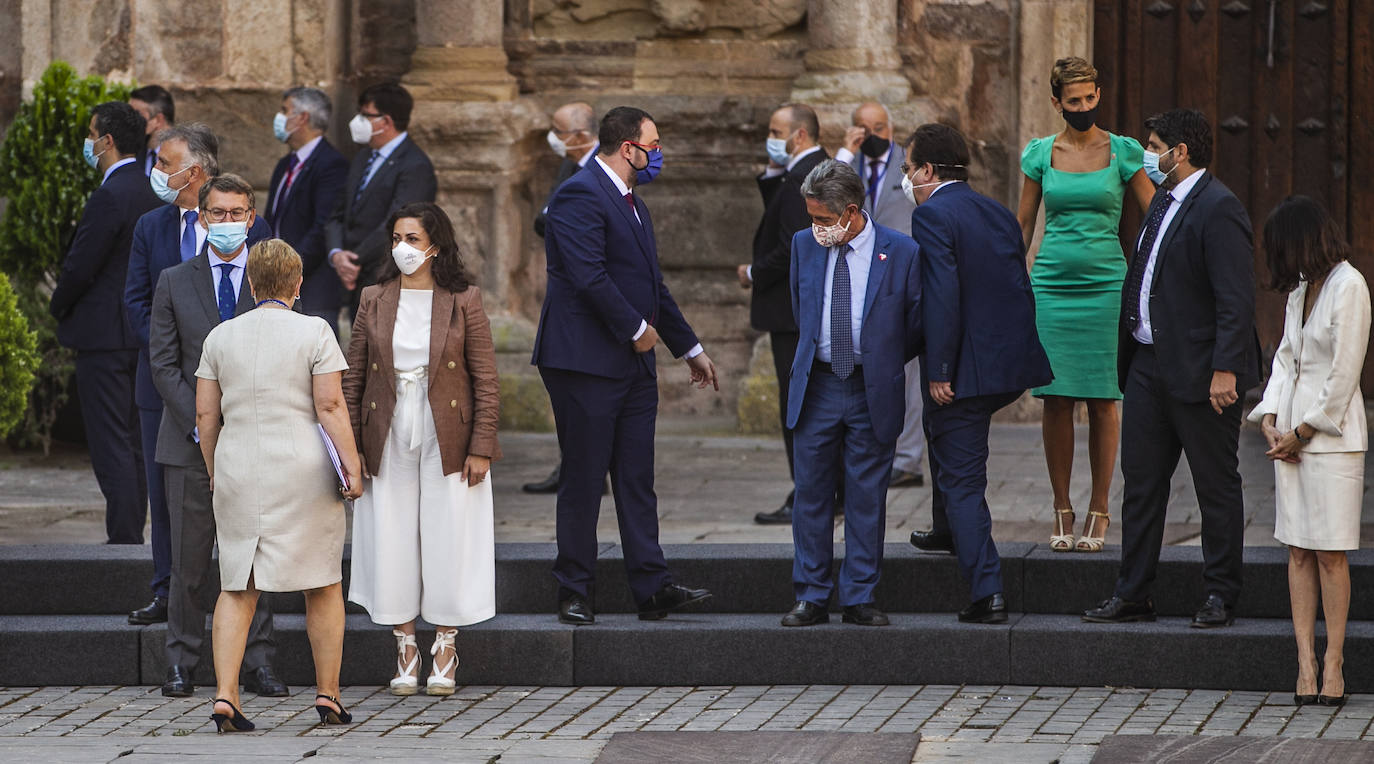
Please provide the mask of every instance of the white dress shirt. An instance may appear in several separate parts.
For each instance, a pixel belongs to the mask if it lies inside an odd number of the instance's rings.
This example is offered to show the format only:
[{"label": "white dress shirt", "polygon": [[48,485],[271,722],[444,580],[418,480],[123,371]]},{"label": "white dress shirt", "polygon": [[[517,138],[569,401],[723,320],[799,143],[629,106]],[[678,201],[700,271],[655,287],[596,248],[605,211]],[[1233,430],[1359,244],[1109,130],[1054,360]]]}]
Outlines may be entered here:
[{"label": "white dress shirt", "polygon": [[[615,186],[619,195],[622,199],[627,194],[633,193],[618,174],[609,167],[598,155],[595,160],[601,168],[611,180]],[[648,326],[647,321],[642,319],[639,327],[634,334],[632,339],[637,342],[647,330]],[[699,342],[685,354],[685,358],[693,358],[705,351]],[[636,206],[634,212],[636,220],[642,225]]]},{"label": "white dress shirt", "polygon": [[[1168,192],[1171,198],[1170,206],[1161,223],[1148,258],[1143,276],[1139,300],[1139,322],[1133,333],[1133,337],[1142,344],[1153,344],[1153,334],[1150,316],[1150,297],[1156,264],[1161,244],[1183,200],[1203,176],[1206,170],[1200,169],[1181,181]],[[1145,234],[1143,230],[1137,241],[1137,251]]]},{"label": "white dress shirt", "polygon": [[101,183],[103,185],[115,170],[125,165],[133,163],[136,161],[136,157],[131,156],[120,160],[111,165],[103,175]]},{"label": "white dress shirt", "polygon": [[846,256],[850,281],[850,301],[851,319],[850,324],[855,367],[862,364],[860,346],[866,291],[875,242],[873,222],[867,213],[862,213],[865,221],[864,229],[846,245],[830,248],[828,252],[821,316],[821,327],[816,356],[820,360],[827,363],[831,362],[831,346],[830,323],[833,281],[840,249],[846,246],[853,248]]}]

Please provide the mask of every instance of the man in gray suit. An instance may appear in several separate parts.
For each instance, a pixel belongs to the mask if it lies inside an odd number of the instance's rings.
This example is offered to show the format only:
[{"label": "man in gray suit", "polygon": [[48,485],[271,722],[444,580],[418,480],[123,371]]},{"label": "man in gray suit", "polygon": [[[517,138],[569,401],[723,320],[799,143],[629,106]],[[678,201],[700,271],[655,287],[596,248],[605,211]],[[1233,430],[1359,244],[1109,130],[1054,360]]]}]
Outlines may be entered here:
[{"label": "man in gray suit", "polygon": [[[168,669],[162,695],[184,698],[194,693],[193,675],[201,657],[209,595],[206,589],[212,580],[212,548],[216,537],[210,479],[199,445],[195,417],[195,391],[203,341],[216,325],[255,307],[244,272],[251,243],[271,236],[270,226],[255,220],[253,187],[238,176],[224,173],[208,180],[199,191],[199,224],[214,224],[200,252],[191,259],[160,272],[154,293],[150,321],[150,363],[153,382],[165,404],[157,441],[156,460],[163,465],[171,523],[172,566],[166,647]],[[288,688],[272,672],[274,645],[270,605],[262,599],[252,621],[244,659],[244,685],[250,692],[277,697],[288,695]]]},{"label": "man in gray suit", "polygon": [[337,273],[345,289],[352,291],[351,308],[355,316],[361,289],[377,282],[377,270],[390,259],[391,233],[385,225],[395,210],[410,202],[435,200],[437,188],[436,176],[430,159],[407,135],[413,103],[411,95],[399,84],[387,83],[366,88],[358,97],[359,112],[348,124],[353,141],[365,147],[353,157],[343,193],[325,228],[325,238],[328,261]]},{"label": "man in gray suit", "polygon": [[[901,188],[901,167],[906,159],[903,148],[892,140],[894,130],[889,112],[883,104],[871,101],[859,105],[851,115],[852,126],[846,131],[843,146],[837,150],[835,158],[852,166],[860,175],[866,189],[864,210],[878,224],[910,235],[912,215],[915,205],[907,199]],[[925,442],[922,424],[922,400],[918,359],[913,359],[905,367],[907,385],[904,426],[896,446],[890,487],[919,486],[924,484],[922,460]]]}]

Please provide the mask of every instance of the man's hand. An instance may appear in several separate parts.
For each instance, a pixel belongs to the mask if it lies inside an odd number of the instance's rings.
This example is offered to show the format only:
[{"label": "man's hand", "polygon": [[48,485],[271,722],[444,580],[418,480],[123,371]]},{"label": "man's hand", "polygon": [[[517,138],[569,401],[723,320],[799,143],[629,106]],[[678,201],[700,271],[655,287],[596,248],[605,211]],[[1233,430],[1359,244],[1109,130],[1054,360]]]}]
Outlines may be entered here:
[{"label": "man's hand", "polygon": [[748,289],[752,286],[752,281],[749,276],[749,270],[750,266],[746,264],[742,264],[737,267],[737,277],[742,288]]},{"label": "man's hand", "polygon": [[1236,375],[1230,371],[1215,370],[1211,382],[1209,396],[1212,407],[1217,414],[1221,414],[1224,408],[1233,404],[1239,399],[1236,390]]},{"label": "man's hand", "polygon": [[859,147],[868,135],[864,127],[858,126],[852,126],[847,129],[843,139],[842,146],[850,151],[851,154],[858,156],[860,152]]},{"label": "man's hand", "polygon": [[930,395],[935,402],[940,405],[947,405],[954,401],[954,393],[951,382],[930,381],[929,386]]},{"label": "man's hand", "polygon": [[636,352],[644,353],[653,350],[659,340],[659,336],[655,329],[652,325],[647,325],[645,330],[638,340],[634,341],[633,346]]},{"label": "man's hand", "polygon": [[340,280],[345,288],[351,290],[356,287],[360,268],[358,264],[358,255],[352,251],[344,250],[339,250],[329,257],[330,264],[336,271]]},{"label": "man's hand", "polygon": [[716,368],[707,354],[703,352],[694,357],[685,360],[690,370],[690,382],[696,385],[698,389],[705,389],[709,384],[715,391],[719,392],[719,387]]}]

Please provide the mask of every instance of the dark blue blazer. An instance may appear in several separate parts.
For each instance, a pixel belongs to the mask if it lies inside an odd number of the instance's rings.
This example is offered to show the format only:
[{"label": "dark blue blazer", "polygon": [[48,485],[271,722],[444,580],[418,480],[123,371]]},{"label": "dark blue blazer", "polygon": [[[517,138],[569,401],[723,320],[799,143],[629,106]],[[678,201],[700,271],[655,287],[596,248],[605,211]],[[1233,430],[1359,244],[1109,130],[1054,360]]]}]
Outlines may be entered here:
[{"label": "dark blue blazer", "polygon": [[139,346],[125,314],[123,295],[134,228],[141,216],[161,205],[136,161],[116,169],[89,197],[69,249],[62,262],[60,274],[50,302],[50,312],[58,320],[57,339],[63,346],[77,350],[104,350],[135,349]]},{"label": "dark blue blazer", "polygon": [[938,190],[912,213],[912,236],[920,246],[926,350],[921,372],[930,381],[951,382],[956,399],[1021,391],[1048,384],[1054,378],[1036,329],[1034,301],[1027,272],[1021,228],[1015,216],[1004,206],[974,191],[966,182],[955,182]]},{"label": "dark blue blazer", "polygon": [[264,215],[274,230],[275,235],[290,244],[302,258],[304,279],[300,299],[313,307],[340,307],[342,300],[342,285],[332,267],[320,267],[326,265],[325,227],[342,196],[350,164],[326,139],[321,139],[299,170],[289,192],[277,210],[276,205],[277,188],[286,172],[290,153],[280,159],[271,175]]},{"label": "dark blue blazer", "polygon": [[[919,248],[908,236],[867,220],[874,229],[874,248],[865,294],[859,349],[862,360],[865,393],[875,438],[885,444],[894,443],[902,430],[905,412],[905,364],[922,351],[922,292]],[[821,335],[823,306],[829,249],[818,245],[809,227],[796,233],[792,240],[790,277],[792,309],[800,336],[790,376],[787,418],[788,429],[797,426]]]},{"label": "dark blue blazer", "polygon": [[[149,410],[162,409],[162,400],[153,385],[148,358],[149,328],[153,295],[160,273],[167,268],[180,264],[180,208],[174,204],[167,204],[143,215],[135,225],[124,292],[124,303],[129,323],[139,344],[140,353],[135,393],[138,407]],[[271,228],[259,214],[249,231],[247,241],[248,246],[272,237]]]},{"label": "dark blue blazer", "polygon": [[549,202],[545,231],[547,286],[532,358],[535,365],[621,379],[644,369],[655,374],[653,352],[635,353],[632,338],[643,320],[654,326],[674,357],[681,357],[699,342],[663,282],[649,210],[636,193],[633,197],[642,225],[595,158],[558,188]]}]

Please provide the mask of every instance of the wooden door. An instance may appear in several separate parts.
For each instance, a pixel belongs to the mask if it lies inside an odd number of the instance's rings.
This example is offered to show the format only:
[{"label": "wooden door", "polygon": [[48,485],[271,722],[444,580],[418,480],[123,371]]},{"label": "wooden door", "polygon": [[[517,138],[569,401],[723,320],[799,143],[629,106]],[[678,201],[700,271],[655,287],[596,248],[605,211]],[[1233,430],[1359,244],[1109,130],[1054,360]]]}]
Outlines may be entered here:
[{"label": "wooden door", "polygon": [[[1197,108],[1206,114],[1215,131],[1211,171],[1239,197],[1249,212],[1258,244],[1264,221],[1272,207],[1291,194],[1304,194],[1321,201],[1346,228],[1357,251],[1353,262],[1374,282],[1374,122],[1374,50],[1369,25],[1374,16],[1374,0],[1095,0],[1094,61],[1102,75],[1103,113],[1124,134],[1145,138],[1144,121],[1149,115],[1175,107]],[[1267,289],[1268,273],[1262,252],[1256,247],[1257,325],[1266,357],[1272,356],[1281,332],[1285,296]],[[1364,391],[1374,395],[1374,363],[1366,362]]]}]

